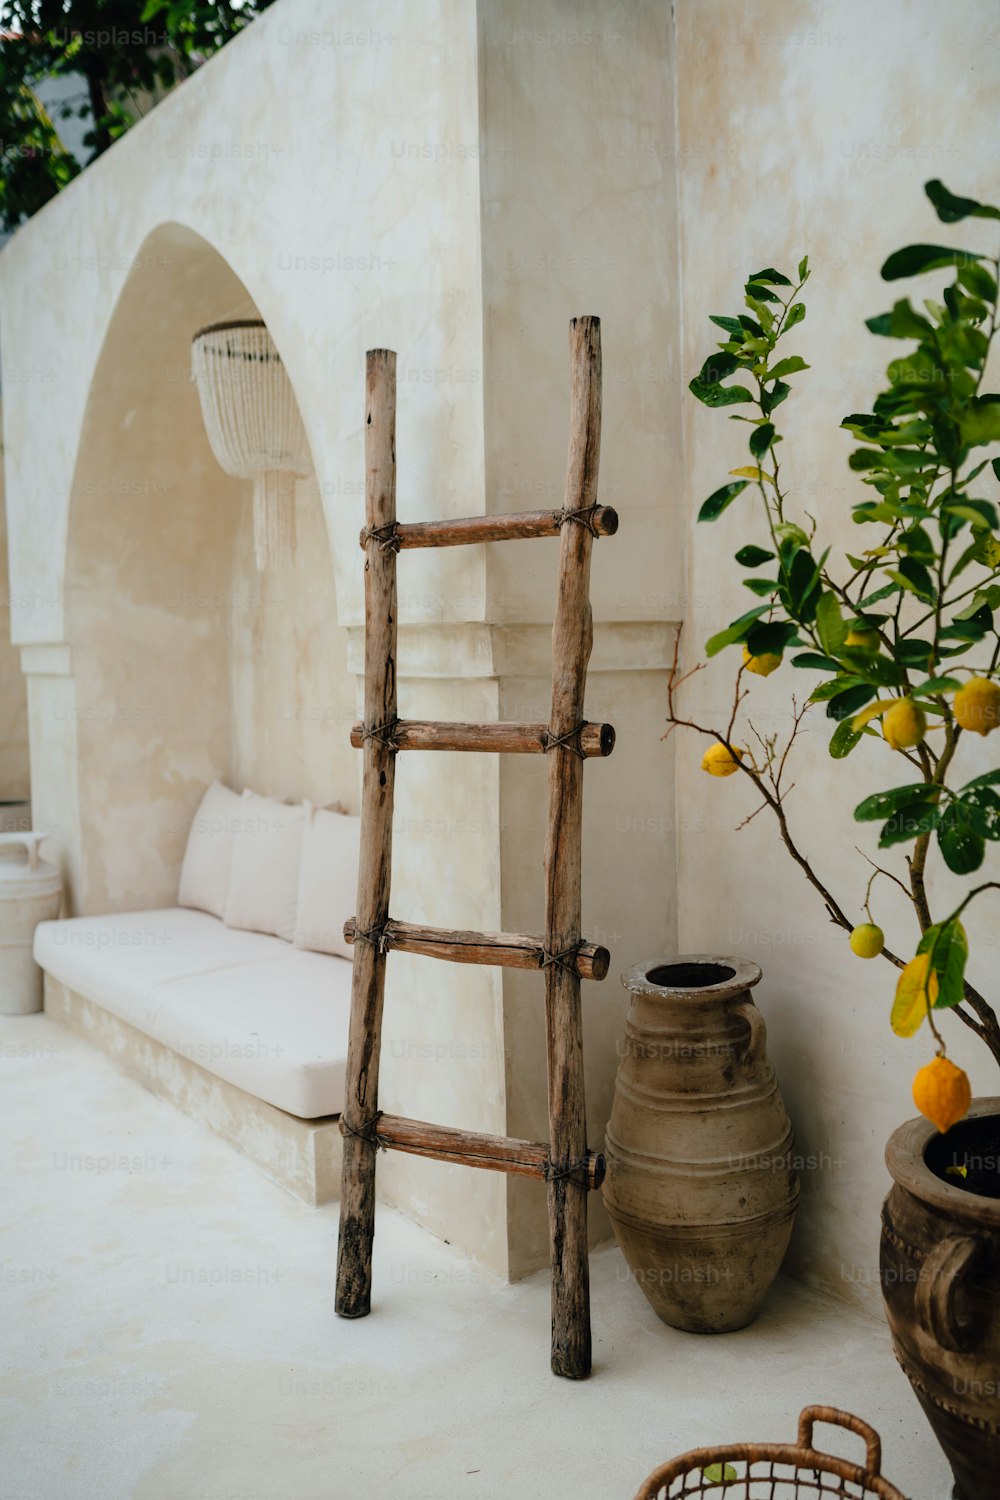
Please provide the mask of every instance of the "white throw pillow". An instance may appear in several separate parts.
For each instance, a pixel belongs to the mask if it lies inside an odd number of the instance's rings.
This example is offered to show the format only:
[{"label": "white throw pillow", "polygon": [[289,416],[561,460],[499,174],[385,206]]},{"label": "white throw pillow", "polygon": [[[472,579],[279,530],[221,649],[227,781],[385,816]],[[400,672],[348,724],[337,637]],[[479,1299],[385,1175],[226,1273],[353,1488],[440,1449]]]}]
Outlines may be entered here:
[{"label": "white throw pillow", "polygon": [[360,818],[307,806],[308,815],[302,845],[298,910],[294,941],[296,947],[351,958],[354,950],[344,940],[343,925],[355,912],[360,846]]},{"label": "white throw pillow", "polygon": [[180,906],[202,910],[220,918],[224,916],[229,890],[234,835],[241,817],[243,798],[216,780],[207,789],[191,824],[180,876],[178,902]]},{"label": "white throw pillow", "polygon": [[275,935],[291,943],[295,933],[301,848],[307,812],[302,805],[291,806],[244,791],[238,825],[233,844],[232,867],[224,920],[229,927]]}]

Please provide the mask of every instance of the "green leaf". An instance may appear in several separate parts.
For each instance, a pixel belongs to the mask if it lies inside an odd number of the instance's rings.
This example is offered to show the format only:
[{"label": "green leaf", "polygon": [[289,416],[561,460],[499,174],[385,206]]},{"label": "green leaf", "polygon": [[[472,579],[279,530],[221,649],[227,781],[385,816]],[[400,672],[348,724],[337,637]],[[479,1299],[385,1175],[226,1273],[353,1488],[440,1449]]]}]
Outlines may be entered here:
[{"label": "green leaf", "polygon": [[817,604],[816,613],[816,623],[824,653],[828,656],[835,657],[840,653],[848,632],[848,628],[843,618],[838,600],[832,592],[828,591],[822,594]]},{"label": "green leaf", "polygon": [[743,579],[743,585],[752,592],[762,597],[769,597],[776,592],[779,586],[778,580],[762,578]]},{"label": "green leaf", "polygon": [[751,305],[762,302],[767,303],[780,303],[780,298],[765,285],[751,280],[746,283],[745,290],[746,296]]},{"label": "green leaf", "polygon": [[750,278],[750,282],[762,282],[776,285],[791,286],[791,280],[770,266],[763,270],[753,274]]},{"label": "green leaf", "polygon": [[938,994],[934,1002],[934,1008],[941,1009],[955,1007],[964,997],[964,973],[969,951],[967,936],[961,922],[954,918],[944,923],[932,926],[922,935],[917,952],[930,954],[930,968],[938,977]]},{"label": "green leaf", "polygon": [[806,308],[804,302],[793,303],[789,309],[785,320],[784,331],[786,331],[805,319],[806,313]]},{"label": "green leaf", "polygon": [[799,654],[792,658],[792,665],[800,668],[839,672],[839,663],[831,658],[816,652],[807,651]]},{"label": "green leaf", "polygon": [[769,604],[763,604],[745,613],[724,630],[719,632],[707,641],[705,648],[707,657],[712,657],[727,646],[738,643],[745,640],[755,620],[768,613],[771,607]]},{"label": "green leaf", "polygon": [[893,583],[885,586],[866,596],[865,604],[869,605],[880,602],[901,592],[901,586],[897,583]]},{"label": "green leaf", "polygon": [[960,421],[961,440],[964,445],[971,446],[1000,440],[1000,395],[993,394],[972,399]]},{"label": "green leaf", "polygon": [[930,642],[917,638],[899,639],[896,648],[896,656],[903,666],[922,670],[926,670],[932,653],[932,647]]},{"label": "green leaf", "polygon": [[738,1480],[738,1473],[735,1467],[729,1464],[716,1463],[708,1466],[701,1471],[703,1480],[710,1484],[731,1483]]},{"label": "green leaf", "polygon": [[870,331],[878,335],[899,338],[914,338],[921,340],[933,334],[934,330],[932,323],[925,317],[914,310],[907,298],[895,303],[891,312],[866,320],[866,325]]},{"label": "green leaf", "polygon": [[923,834],[931,832],[939,822],[940,810],[936,803],[928,802],[924,796],[897,808],[880,832],[879,847],[886,848],[902,842],[908,842]]},{"label": "green leaf", "polygon": [[875,694],[873,687],[867,684],[861,684],[847,689],[830,700],[827,707],[827,716],[833,719],[850,719],[861,708],[871,701]]},{"label": "green leaf", "polygon": [[903,248],[889,256],[881,270],[882,278],[889,281],[944,267],[958,267],[981,260],[983,256],[973,252],[930,244],[915,244]]},{"label": "green leaf", "polygon": [[841,653],[842,659],[854,674],[863,680],[879,686],[901,686],[904,681],[903,671],[896,662],[882,655],[865,649],[845,646]]},{"label": "green leaf", "polygon": [[743,480],[725,485],[713,493],[702,505],[698,514],[698,522],[716,520],[740,493],[747,488],[748,481]]},{"label": "green leaf", "polygon": [[770,390],[764,389],[761,398],[761,408],[765,416],[769,416],[773,411],[789,394],[791,387],[785,382],[778,379]]},{"label": "green leaf", "polygon": [[[809,623],[814,619],[820,594],[820,566],[805,547],[795,552],[791,565],[787,570],[787,587],[782,596],[791,615],[800,622]],[[785,559],[786,549],[782,547],[782,558]]]},{"label": "green leaf", "polygon": [[747,647],[752,654],[757,656],[772,653],[780,655],[796,634],[795,625],[787,621],[772,621],[756,625],[749,631],[746,640]]},{"label": "green leaf", "polygon": [[731,317],[720,315],[710,315],[710,321],[735,337],[742,338],[744,330],[738,318]]},{"label": "green leaf", "polygon": [[808,261],[808,255],[803,256],[798,265],[797,272],[799,283],[803,282],[809,276]]},{"label": "green leaf", "polygon": [[779,379],[786,375],[811,368],[800,356],[791,356],[782,360],[768,371],[768,379],[774,378]]},{"label": "green leaf", "polygon": [[735,555],[735,559],[742,567],[756,567],[773,559],[775,554],[752,544],[749,544],[741,548]]},{"label": "green leaf", "polygon": [[949,191],[940,180],[935,179],[925,183],[925,192],[936,210],[940,220],[945,223],[955,223],[969,216],[1000,220],[1000,209],[979,203],[974,199],[956,196]]},{"label": "green leaf", "polygon": [[811,694],[809,701],[813,703],[826,702],[836,697],[848,687],[857,687],[862,685],[860,679],[838,674],[835,678],[818,684]]},{"label": "green leaf", "polygon": [[755,458],[759,459],[766,453],[774,438],[775,429],[773,423],[767,422],[753,430],[749,439],[750,452]]},{"label": "green leaf", "polygon": [[926,783],[904,785],[871,795],[858,804],[854,811],[854,818],[858,821],[877,821],[889,817],[901,807],[906,806],[922,799],[937,798],[939,790],[928,787]]},{"label": "green leaf", "polygon": [[978,527],[987,526],[994,530],[1000,529],[1000,520],[992,503],[984,499],[966,498],[960,501],[947,502],[942,508],[947,514],[958,516]]},{"label": "green leaf", "polygon": [[936,602],[937,595],[934,583],[928,570],[924,565],[909,557],[900,558],[898,569],[887,569],[888,576],[899,582],[923,601],[932,604]]},{"label": "green leaf", "polygon": [[997,282],[989,271],[983,266],[972,264],[959,269],[957,279],[962,286],[966,288],[976,296],[991,304],[997,300]]},{"label": "green leaf", "polygon": [[962,802],[952,801],[944,810],[941,816],[937,834],[940,850],[948,868],[958,875],[970,874],[981,866],[985,853],[985,843],[982,835],[976,832],[967,809]]},{"label": "green leaf", "polygon": [[917,685],[910,690],[910,697],[930,696],[956,690],[962,686],[961,681],[953,677],[943,676],[937,676]]},{"label": "green leaf", "polygon": [[839,724],[831,738],[829,746],[829,753],[832,758],[837,759],[846,758],[860,741],[866,731],[862,730],[853,730],[850,718],[844,718]]},{"label": "green leaf", "polygon": [[1000,768],[984,774],[973,779],[966,783],[962,789],[963,792],[982,787],[989,787],[1000,785]]},{"label": "green leaf", "polygon": [[717,408],[737,404],[754,403],[755,399],[749,390],[741,386],[724,387],[717,384],[703,384],[696,378],[689,382],[689,389],[697,399],[710,408]]},{"label": "green leaf", "polygon": [[1000,840],[1000,798],[989,787],[975,787],[960,799],[967,812],[969,823],[975,832],[985,839],[993,841]]},{"label": "green leaf", "polygon": [[717,385],[740,367],[740,362],[734,354],[718,349],[707,358],[695,379],[700,385],[707,386]]}]

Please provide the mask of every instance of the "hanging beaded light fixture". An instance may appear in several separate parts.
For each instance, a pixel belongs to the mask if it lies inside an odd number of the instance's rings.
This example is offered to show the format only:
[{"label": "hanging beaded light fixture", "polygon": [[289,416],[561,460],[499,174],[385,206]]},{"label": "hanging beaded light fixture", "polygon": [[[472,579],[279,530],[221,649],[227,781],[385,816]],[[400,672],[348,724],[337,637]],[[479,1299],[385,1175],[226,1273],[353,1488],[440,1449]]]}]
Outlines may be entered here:
[{"label": "hanging beaded light fixture", "polygon": [[227,475],[253,481],[254,550],[259,571],[289,563],[295,555],[295,476],[304,477],[312,472],[310,453],[294,392],[281,357],[265,324],[258,320],[214,324],[195,333],[192,345],[192,364],[207,435],[215,458]]}]

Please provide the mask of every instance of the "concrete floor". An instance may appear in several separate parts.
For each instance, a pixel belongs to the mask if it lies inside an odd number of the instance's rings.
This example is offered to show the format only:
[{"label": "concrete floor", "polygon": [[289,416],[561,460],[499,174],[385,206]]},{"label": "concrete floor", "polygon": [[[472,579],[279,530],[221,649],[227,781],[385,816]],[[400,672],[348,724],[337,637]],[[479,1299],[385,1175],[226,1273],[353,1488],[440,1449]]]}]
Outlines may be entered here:
[{"label": "concrete floor", "polygon": [[548,1280],[543,1274],[512,1287],[498,1284],[399,1216],[383,1211],[376,1236],[374,1314],[349,1324],[332,1313],[337,1208],[311,1209],[269,1183],[236,1153],[119,1073],[109,1061],[41,1016],[0,1020],[0,1136],[4,1173],[0,1212],[3,1365],[0,1416],[1,1500],[342,1500],[459,1500],[629,1500],[650,1468],[678,1451],[713,1440],[791,1438],[800,1406],[812,1401],[841,1405],[870,1419],[883,1435],[886,1474],[914,1500],[943,1500],[951,1493],[946,1465],[894,1360],[884,1326],[791,1282],[778,1282],[757,1325],[736,1335],[699,1339],[659,1324],[610,1246],[593,1259],[594,1375],[586,1384],[557,1381],[548,1374]]}]

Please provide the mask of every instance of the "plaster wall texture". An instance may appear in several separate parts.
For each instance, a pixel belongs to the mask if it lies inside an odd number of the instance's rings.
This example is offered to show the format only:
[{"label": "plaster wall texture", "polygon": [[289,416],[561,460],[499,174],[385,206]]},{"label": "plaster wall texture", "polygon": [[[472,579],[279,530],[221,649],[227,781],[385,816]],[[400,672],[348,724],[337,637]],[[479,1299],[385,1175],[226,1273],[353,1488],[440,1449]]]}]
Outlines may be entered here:
[{"label": "plaster wall texture", "polygon": [[[623,503],[623,532],[594,559],[596,633],[589,715],[618,723],[618,760],[589,770],[586,926],[614,946],[616,960],[672,942],[671,764],[651,727],[670,640],[663,597],[677,599],[669,516],[658,514],[659,464],[675,462],[679,445],[661,379],[646,378],[676,307],[672,179],[661,169],[672,124],[668,25],[661,5],[582,8],[438,0],[325,7],[321,22],[305,0],[282,0],[15,235],[0,260],[4,367],[52,371],[43,408],[24,383],[10,385],[4,417],[15,640],[27,679],[36,820],[56,828],[71,912],[135,908],[173,900],[189,819],[213,774],[269,792],[358,804],[358,759],[342,738],[358,708],[362,665],[363,373],[366,347],[398,350],[398,509],[401,520],[561,504],[568,409],[567,319],[596,310],[605,326],[605,426],[602,498]],[[522,711],[546,718],[556,545],[414,553],[400,559],[400,712],[411,717],[489,719]],[[540,927],[544,763],[438,755],[402,758],[397,786],[393,911],[412,920],[475,928]],[[381,1101],[388,1110],[499,1133],[545,1134],[540,984],[527,996],[491,972],[396,956],[390,966]],[[208,450],[187,369],[190,335],[207,321],[260,314],[270,326],[300,402],[316,473],[296,490],[302,546],[293,584],[256,578],[250,561],[247,488],[222,476]],[[546,1259],[543,1193],[523,1198],[504,1177],[391,1155],[379,1163],[382,1195],[500,1274],[515,1275]],[[603,1138],[623,1004],[613,979],[586,1001],[592,1144]],[[618,117],[617,144],[651,128],[659,144],[619,155],[601,121]],[[634,848],[614,829],[642,816],[659,832]],[[594,1234],[608,1232],[596,1205]]]},{"label": "plaster wall texture", "polygon": [[[718,0],[679,0],[677,18],[679,204],[684,295],[682,371],[686,380],[714,345],[708,314],[740,311],[743,281],[758,264],[792,269],[807,251],[813,274],[804,292],[809,312],[790,346],[812,365],[781,410],[782,464],[796,505],[812,513],[835,546],[861,546],[849,504],[864,494],[846,466],[851,439],[836,429],[843,414],[869,408],[893,351],[862,325],[901,295],[932,296],[944,281],[931,275],[897,287],[882,283],[878,270],[891,249],[919,241],[994,246],[992,233],[939,224],[922,192],[925,180],[940,176],[954,191],[997,201],[995,126],[1000,57],[995,6],[971,2],[957,18],[926,0],[786,5],[765,0],[737,11]],[[739,777],[720,782],[698,772],[703,745],[677,731],[679,943],[685,951],[728,951],[759,961],[765,976],[755,995],[770,1027],[769,1044],[802,1153],[803,1196],[790,1264],[797,1273],[875,1311],[881,1304],[876,1268],[879,1204],[888,1183],[881,1158],[887,1134],[913,1112],[909,1081],[931,1054],[925,1035],[904,1043],[888,1029],[895,970],[857,960],[779,844],[773,823],[763,814],[737,835],[733,830],[756,806]],[[744,430],[684,395],[685,504],[689,525],[684,631],[688,663],[696,658],[706,637],[748,607],[731,554],[745,541],[761,541],[761,520],[738,502],[713,526],[692,524],[699,505],[746,456]],[[859,920],[869,869],[854,845],[874,854],[874,839],[851,816],[859,797],[902,780],[886,747],[866,743],[840,764],[827,755],[828,722],[818,716],[797,749],[789,809],[793,832],[845,909]],[[787,731],[792,686],[802,695],[810,674],[783,671],[751,683],[752,720],[767,733]],[[701,718],[725,713],[732,694],[733,656],[722,655],[694,682],[685,702]],[[954,1019],[947,1028],[950,1055],[969,1070],[975,1092],[997,1092],[990,1057]],[[881,880],[874,909],[893,948],[912,953],[917,936],[913,915]],[[970,924],[973,980],[995,992],[996,926],[984,908]],[[969,776],[996,763],[993,741],[962,747]],[[934,878],[931,898],[947,911],[951,881]]]},{"label": "plaster wall texture", "polygon": [[30,774],[27,697],[26,685],[21,673],[19,655],[10,638],[10,594],[6,530],[6,514],[3,499],[3,476],[0,470],[0,710],[0,801],[21,801],[30,798]]},{"label": "plaster wall texture", "polygon": [[[485,507],[487,512],[562,505],[568,404],[566,327],[574,313],[597,312],[602,320],[603,392],[600,498],[620,510],[620,532],[595,546],[591,577],[595,638],[585,707],[588,719],[614,722],[619,738],[611,761],[586,768],[584,804],[584,933],[612,949],[612,971],[603,983],[582,986],[589,1141],[602,1147],[626,1005],[617,975],[639,953],[670,950],[675,942],[671,761],[660,739],[671,622],[679,618],[683,535],[671,497],[680,493],[680,420],[668,378],[679,319],[673,135],[671,9],[659,3],[566,5],[557,0],[479,4]],[[509,623],[502,639],[509,666],[501,682],[501,718],[547,719],[551,664],[549,642],[558,542],[489,548],[486,573],[488,618]],[[546,768],[534,758],[505,757],[500,768],[501,903],[505,930],[538,931],[544,911],[542,868],[546,813]],[[543,989],[539,976],[507,971],[502,982],[508,1129],[531,1140],[547,1137]],[[544,1202],[532,1185],[511,1178],[509,1236],[512,1271],[543,1263],[548,1249]],[[590,1195],[590,1230],[594,1240],[611,1232],[599,1195]]]}]

